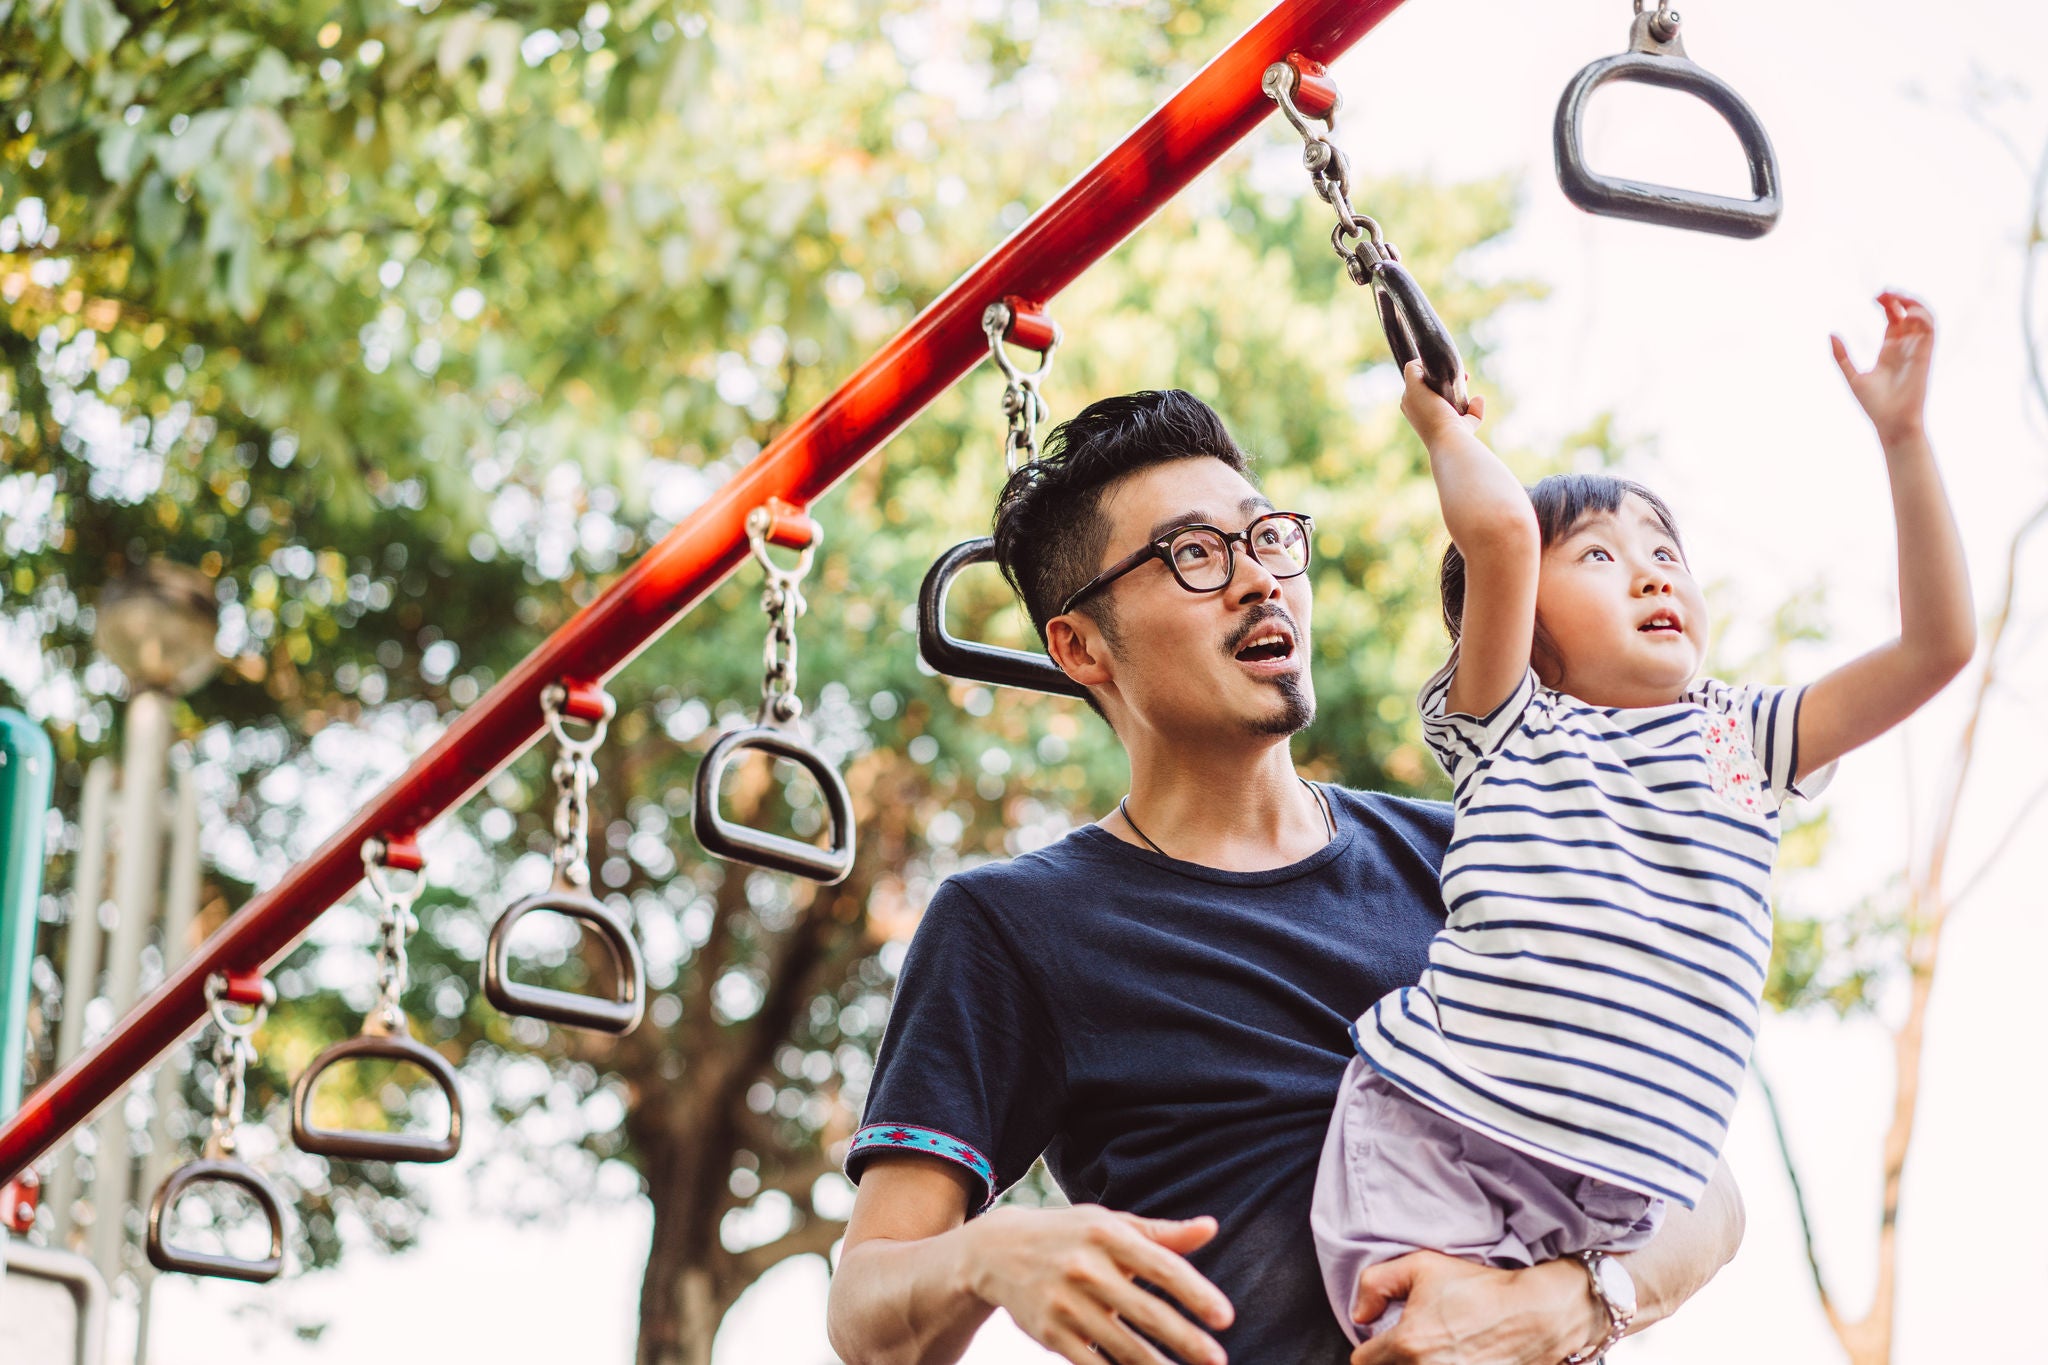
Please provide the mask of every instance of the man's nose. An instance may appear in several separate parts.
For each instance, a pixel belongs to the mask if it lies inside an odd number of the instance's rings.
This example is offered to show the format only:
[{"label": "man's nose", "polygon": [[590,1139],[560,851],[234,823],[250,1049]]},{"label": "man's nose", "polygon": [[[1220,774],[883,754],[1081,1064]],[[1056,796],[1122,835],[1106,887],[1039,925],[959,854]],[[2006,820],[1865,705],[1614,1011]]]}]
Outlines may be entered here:
[{"label": "man's nose", "polygon": [[1246,604],[1256,601],[1269,599],[1279,595],[1281,581],[1259,557],[1246,548],[1236,553],[1231,586],[1237,594],[1237,600]]}]

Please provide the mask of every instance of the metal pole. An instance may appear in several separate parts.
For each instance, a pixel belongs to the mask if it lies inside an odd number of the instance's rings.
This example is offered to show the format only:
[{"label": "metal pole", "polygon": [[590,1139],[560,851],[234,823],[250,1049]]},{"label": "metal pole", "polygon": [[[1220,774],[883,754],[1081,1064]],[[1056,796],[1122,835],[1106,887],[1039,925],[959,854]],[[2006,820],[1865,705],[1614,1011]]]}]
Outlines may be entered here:
[{"label": "metal pole", "polygon": [[[147,688],[137,690],[126,710],[114,879],[116,919],[109,951],[107,993],[116,1012],[128,1009],[137,997],[143,949],[155,914],[162,867],[162,810],[166,760],[171,737],[173,700],[162,692]],[[124,1104],[110,1106],[98,1120],[93,1195],[92,1259],[110,1285],[122,1272],[127,1233],[126,1216],[134,1176],[131,1128]]]},{"label": "metal pole", "polygon": [[[98,913],[104,896],[107,855],[106,837],[117,769],[112,759],[103,756],[90,763],[84,781],[79,816],[80,840],[70,920],[66,933],[65,971],[55,1062],[60,1068],[77,1054],[82,1044],[88,1004],[97,994],[101,967],[103,931]],[[42,1201],[54,1216],[53,1246],[67,1246],[80,1184],[77,1169],[78,1157],[75,1152],[58,1155]]]},{"label": "metal pole", "polygon": [[819,405],[806,414],[455,721],[430,750],[316,851],[243,908],[186,964],[94,1046],[31,1096],[21,1113],[0,1129],[0,1177],[26,1166],[204,1018],[203,981],[215,971],[260,969],[281,956],[307,927],[360,880],[362,840],[412,834],[474,793],[541,734],[540,691],[551,683],[608,679],[721,581],[746,557],[745,517],[773,496],[802,508],[823,494],[988,353],[979,318],[987,303],[1010,294],[1043,304],[1106,254],[1267,116],[1272,107],[1259,86],[1264,68],[1294,52],[1327,63],[1397,8],[1404,0],[1284,0],[924,311]]},{"label": "metal pole", "polygon": [[20,712],[0,709],[0,1115],[11,1114],[20,1101],[26,1055],[27,1022],[37,914],[43,880],[45,818],[49,807],[54,774],[53,751],[44,730]]},{"label": "metal pole", "polygon": [[[199,788],[196,771],[188,765],[176,774],[176,799],[170,827],[170,864],[165,888],[162,927],[162,957],[166,974],[176,970],[191,953],[191,928],[196,917],[201,886]],[[169,1174],[177,1151],[165,1119],[177,1105],[181,1068],[176,1053],[158,1068],[153,1083],[154,1102],[149,1147],[143,1159],[140,1191],[153,1192]],[[136,1365],[147,1365],[153,1289],[156,1272],[146,1265],[136,1271],[139,1286],[135,1355]]]}]

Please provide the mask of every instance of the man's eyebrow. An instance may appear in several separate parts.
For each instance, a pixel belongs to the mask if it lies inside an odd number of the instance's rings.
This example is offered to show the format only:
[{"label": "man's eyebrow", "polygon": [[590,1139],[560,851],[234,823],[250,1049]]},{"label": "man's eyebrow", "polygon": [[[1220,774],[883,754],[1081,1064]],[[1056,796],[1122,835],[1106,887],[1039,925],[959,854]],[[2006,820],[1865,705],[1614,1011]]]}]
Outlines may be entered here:
[{"label": "man's eyebrow", "polygon": [[[1155,524],[1148,537],[1148,541],[1157,541],[1188,525],[1199,523],[1214,524],[1215,520],[1212,514],[1200,508],[1182,512]],[[1242,499],[1239,505],[1240,513],[1248,518],[1254,513],[1274,510],[1273,505],[1262,495],[1254,494]]]},{"label": "man's eyebrow", "polygon": [[1148,541],[1157,541],[1188,525],[1199,523],[1213,523],[1212,515],[1201,509],[1192,509],[1170,517],[1154,525],[1148,537]]}]

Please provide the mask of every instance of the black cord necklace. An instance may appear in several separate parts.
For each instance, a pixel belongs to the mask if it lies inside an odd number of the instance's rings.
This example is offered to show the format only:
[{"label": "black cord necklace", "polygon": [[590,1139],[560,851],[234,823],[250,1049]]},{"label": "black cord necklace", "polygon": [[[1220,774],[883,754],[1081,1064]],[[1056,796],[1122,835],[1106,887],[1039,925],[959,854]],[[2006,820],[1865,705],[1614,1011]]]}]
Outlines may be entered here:
[{"label": "black cord necklace", "polygon": [[[1326,840],[1335,838],[1334,818],[1328,806],[1327,799],[1319,789],[1304,778],[1298,778],[1299,782],[1311,792],[1324,819],[1326,827]],[[1129,814],[1127,809],[1128,795],[1119,800],[1118,813],[1136,834],[1154,851],[1164,856],[1171,857],[1139,827]]]}]

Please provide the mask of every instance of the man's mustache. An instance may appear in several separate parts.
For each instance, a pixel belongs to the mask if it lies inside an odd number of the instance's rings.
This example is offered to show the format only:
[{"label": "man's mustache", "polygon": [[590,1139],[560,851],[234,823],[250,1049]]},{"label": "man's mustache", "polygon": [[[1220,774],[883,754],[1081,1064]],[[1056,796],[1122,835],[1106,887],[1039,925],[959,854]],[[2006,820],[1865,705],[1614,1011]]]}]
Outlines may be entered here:
[{"label": "man's mustache", "polygon": [[1248,639],[1269,622],[1277,620],[1285,624],[1293,638],[1296,650],[1300,649],[1302,633],[1285,608],[1275,605],[1267,604],[1254,609],[1251,614],[1241,626],[1232,632],[1224,647],[1226,655],[1233,657]]}]

